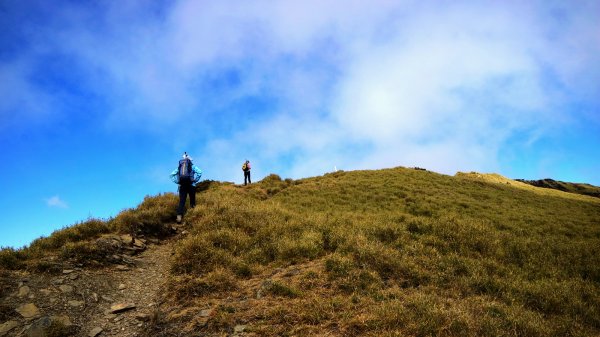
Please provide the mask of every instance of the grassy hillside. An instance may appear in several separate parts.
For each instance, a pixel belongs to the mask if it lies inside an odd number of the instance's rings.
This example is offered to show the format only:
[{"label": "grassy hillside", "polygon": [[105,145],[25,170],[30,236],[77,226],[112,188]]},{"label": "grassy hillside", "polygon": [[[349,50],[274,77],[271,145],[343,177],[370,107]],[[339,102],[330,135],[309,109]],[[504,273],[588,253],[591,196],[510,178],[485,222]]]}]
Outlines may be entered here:
[{"label": "grassy hillside", "polygon": [[[172,263],[172,276],[164,309],[166,313],[154,332],[219,333],[239,324],[248,326],[246,331],[269,336],[293,335],[450,336],[546,336],[597,335],[600,330],[600,202],[592,198],[573,199],[569,194],[545,195],[507,185],[482,181],[465,176],[452,177],[416,170],[398,168],[376,171],[340,172],[298,181],[282,180],[273,175],[247,188],[215,183],[199,194],[199,206],[187,214],[190,235],[178,244]],[[210,320],[200,314],[210,307]]]},{"label": "grassy hillside", "polygon": [[[508,183],[499,176],[464,174],[453,177],[420,170],[396,168],[387,170],[340,172],[295,181],[272,175],[248,187],[216,182],[204,182],[197,194],[198,206],[185,215],[187,235],[173,243],[174,252],[162,304],[154,316],[148,335],[158,336],[221,335],[241,330],[245,335],[281,336],[598,336],[600,330],[600,199]],[[173,220],[176,200],[173,194],[147,198],[138,208],[126,211],[108,221],[91,220],[37,241],[24,251],[3,250],[0,254],[0,264],[6,268],[26,268],[43,271],[48,262],[40,252],[46,249],[54,252],[57,260],[86,262],[90,255],[100,265],[110,263],[92,240],[106,232],[144,231],[149,235],[164,236],[163,225]]]},{"label": "grassy hillside", "polygon": [[11,270],[19,270],[23,269],[34,272],[58,272],[66,265],[78,265],[94,267],[99,267],[113,264],[117,262],[112,260],[112,256],[123,248],[112,245],[100,237],[110,234],[135,234],[139,236],[154,238],[164,238],[170,234],[170,226],[166,226],[175,218],[178,197],[171,193],[151,197],[147,196],[139,206],[134,209],[126,209],[113,219],[105,220],[92,218],[72,226],[55,231],[48,237],[42,237],[35,240],[28,246],[17,250],[10,248],[1,248],[0,253],[0,269]]}]

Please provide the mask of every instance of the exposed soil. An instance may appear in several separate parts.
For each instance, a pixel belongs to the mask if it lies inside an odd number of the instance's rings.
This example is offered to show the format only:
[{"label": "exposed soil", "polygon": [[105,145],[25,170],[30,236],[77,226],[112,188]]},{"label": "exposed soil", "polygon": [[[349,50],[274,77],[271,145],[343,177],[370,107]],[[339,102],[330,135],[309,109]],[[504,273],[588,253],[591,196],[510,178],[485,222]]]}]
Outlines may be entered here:
[{"label": "exposed soil", "polygon": [[[151,323],[157,307],[160,291],[166,279],[172,247],[171,239],[166,241],[144,242],[138,254],[126,259],[127,264],[113,265],[97,269],[81,268],[64,269],[58,274],[20,272],[3,272],[0,293],[0,336],[46,336],[39,331],[46,330],[49,323],[59,321],[61,329],[73,331],[75,336],[145,336],[146,326]],[[114,312],[118,305],[124,307],[124,311]]]}]

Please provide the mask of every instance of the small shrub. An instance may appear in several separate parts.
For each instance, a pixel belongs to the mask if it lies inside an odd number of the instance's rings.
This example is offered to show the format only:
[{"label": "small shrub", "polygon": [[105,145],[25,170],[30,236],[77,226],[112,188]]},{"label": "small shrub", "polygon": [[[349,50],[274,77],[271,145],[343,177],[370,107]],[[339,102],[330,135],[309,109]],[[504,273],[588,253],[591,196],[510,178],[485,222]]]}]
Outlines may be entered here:
[{"label": "small shrub", "polygon": [[62,268],[62,267],[59,263],[47,261],[42,259],[34,259],[36,260],[28,261],[28,269],[36,272],[43,273],[49,273],[56,274],[61,272]]},{"label": "small shrub", "polygon": [[142,234],[161,238],[170,235],[170,229],[166,224],[173,221],[176,216],[176,212],[178,203],[178,197],[171,193],[161,194],[153,197],[146,196],[143,201],[137,208],[124,210],[120,213],[111,221],[111,225],[117,232],[129,234],[133,235]]},{"label": "small shrub", "polygon": [[277,242],[278,254],[279,259],[293,263],[297,263],[305,259],[313,259],[319,256],[323,251],[320,234],[312,231],[305,231],[297,237],[293,238],[282,238]]},{"label": "small shrub", "polygon": [[77,332],[75,326],[66,326],[61,321],[53,320],[48,327],[44,328],[45,336],[50,337],[62,337],[75,336]]},{"label": "small shrub", "polygon": [[345,277],[341,278],[337,280],[338,285],[338,289],[346,293],[373,293],[376,291],[382,289],[383,283],[380,276],[375,272],[367,270],[353,270]]},{"label": "small shrub", "polygon": [[15,270],[23,268],[24,264],[23,261],[25,258],[25,254],[20,250],[16,250],[12,248],[2,248],[0,251],[0,267],[9,270]]},{"label": "small shrub", "polygon": [[97,245],[93,242],[70,242],[65,244],[61,251],[61,257],[64,259],[72,259],[76,261],[88,264],[93,261],[102,261],[107,256],[107,252],[99,249]]},{"label": "small shrub", "polygon": [[354,261],[348,257],[342,256],[338,254],[334,254],[325,260],[325,269],[332,278],[336,278],[347,277],[351,271],[355,269]]},{"label": "small shrub", "polygon": [[186,300],[190,300],[196,297],[200,297],[215,293],[226,291],[231,291],[237,289],[237,282],[234,275],[229,270],[222,268],[218,268],[213,271],[208,273],[202,277],[198,277],[190,275],[173,276],[168,283],[169,290],[173,292],[179,301]]},{"label": "small shrub", "polygon": [[280,296],[284,297],[293,298],[301,296],[302,292],[293,287],[276,281],[273,281],[266,287],[266,291],[271,294],[275,296]]},{"label": "small shrub", "polygon": [[223,249],[228,251],[234,255],[237,255],[246,250],[247,246],[251,243],[248,235],[244,232],[238,229],[223,228],[225,229],[218,229],[210,232],[206,234],[206,240],[210,242],[215,248]]},{"label": "small shrub", "polygon": [[244,262],[239,262],[233,263],[232,267],[231,267],[233,272],[237,277],[242,278],[250,278],[253,274],[251,266]]},{"label": "small shrub", "polygon": [[102,234],[110,232],[110,227],[102,220],[93,218],[84,222],[55,231],[48,237],[44,237],[34,240],[28,248],[28,250],[42,253],[47,250],[55,250],[60,248],[70,242],[72,243],[91,239],[99,237]]},{"label": "small shrub", "polygon": [[419,218],[414,218],[410,220],[409,220],[406,226],[407,229],[410,233],[418,235],[427,234],[431,232],[432,228],[431,224],[427,223],[421,219]]},{"label": "small shrub", "polygon": [[233,256],[227,251],[223,249],[215,247],[207,240],[196,235],[184,239],[177,249],[174,258],[175,263],[171,267],[174,274],[192,274],[198,276],[214,270],[219,267],[226,267],[230,266],[233,260]]}]

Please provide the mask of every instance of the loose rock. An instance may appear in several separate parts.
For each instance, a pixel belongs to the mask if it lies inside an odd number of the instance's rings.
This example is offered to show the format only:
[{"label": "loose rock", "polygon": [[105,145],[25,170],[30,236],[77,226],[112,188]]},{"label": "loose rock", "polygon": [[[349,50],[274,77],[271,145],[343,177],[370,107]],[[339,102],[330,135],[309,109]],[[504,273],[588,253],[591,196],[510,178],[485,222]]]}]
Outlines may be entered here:
[{"label": "loose rock", "polygon": [[38,308],[33,303],[30,303],[22,305],[15,309],[20,315],[26,319],[32,319],[40,315],[40,312]]},{"label": "loose rock", "polygon": [[33,323],[25,332],[27,337],[48,337],[47,329],[54,323],[60,324],[63,328],[68,329],[73,325],[68,317],[69,316],[44,316]]},{"label": "loose rock", "polygon": [[5,322],[4,323],[0,325],[0,336],[4,336],[11,330],[18,326],[18,322],[13,320]]},{"label": "loose rock", "polygon": [[21,286],[19,289],[17,296],[21,298],[26,297],[30,294],[30,288],[27,286]]},{"label": "loose rock", "polygon": [[80,307],[84,305],[85,303],[86,302],[82,301],[73,300],[68,302],[68,305],[72,307]]},{"label": "loose rock", "polygon": [[103,330],[101,327],[97,327],[93,329],[92,329],[88,335],[90,337],[95,337],[99,335]]},{"label": "loose rock", "polygon": [[53,290],[47,289],[40,289],[40,293],[45,296],[47,296],[51,295],[52,291]]},{"label": "loose rock", "polygon": [[201,310],[200,315],[200,317],[208,317],[212,315],[213,313],[213,309],[203,309],[205,310]]},{"label": "loose rock", "polygon": [[133,309],[137,308],[136,307],[134,304],[130,303],[120,303],[116,304],[113,304],[110,309],[110,313],[118,313]]},{"label": "loose rock", "polygon": [[139,313],[135,315],[135,319],[141,321],[149,321],[150,319],[150,315],[148,314],[143,313]]},{"label": "loose rock", "polygon": [[234,333],[239,333],[243,332],[246,328],[246,325],[236,325],[234,328]]},{"label": "loose rock", "polygon": [[52,283],[53,284],[58,285],[63,283],[64,281],[64,279],[62,278],[57,278],[51,281]]},{"label": "loose rock", "polygon": [[63,293],[72,293],[74,289],[73,286],[67,285],[60,285],[59,288]]}]

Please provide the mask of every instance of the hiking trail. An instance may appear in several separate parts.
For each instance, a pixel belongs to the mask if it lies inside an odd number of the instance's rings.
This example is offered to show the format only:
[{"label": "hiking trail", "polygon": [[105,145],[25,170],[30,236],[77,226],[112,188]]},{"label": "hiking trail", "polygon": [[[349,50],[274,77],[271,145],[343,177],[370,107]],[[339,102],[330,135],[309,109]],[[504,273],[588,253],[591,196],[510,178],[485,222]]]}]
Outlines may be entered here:
[{"label": "hiking trail", "polygon": [[[0,301],[2,308],[0,323],[0,336],[46,336],[50,326],[55,324],[77,330],[76,336],[121,336],[126,337],[145,336],[145,328],[150,324],[159,305],[160,292],[166,281],[169,268],[169,259],[172,254],[173,244],[178,238],[179,234],[163,241],[136,239],[137,255],[120,257],[124,263],[100,268],[90,268],[74,267],[55,274],[37,273],[18,271],[3,276],[3,284],[9,284],[9,290],[4,292]],[[125,236],[109,235],[109,239],[116,241],[119,237],[124,244],[131,237]]]}]

